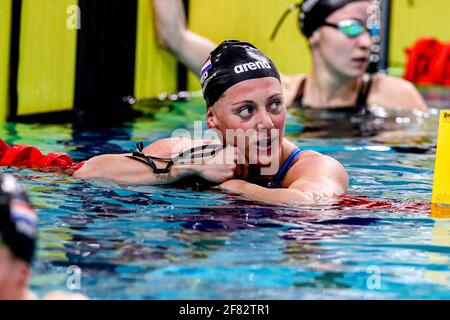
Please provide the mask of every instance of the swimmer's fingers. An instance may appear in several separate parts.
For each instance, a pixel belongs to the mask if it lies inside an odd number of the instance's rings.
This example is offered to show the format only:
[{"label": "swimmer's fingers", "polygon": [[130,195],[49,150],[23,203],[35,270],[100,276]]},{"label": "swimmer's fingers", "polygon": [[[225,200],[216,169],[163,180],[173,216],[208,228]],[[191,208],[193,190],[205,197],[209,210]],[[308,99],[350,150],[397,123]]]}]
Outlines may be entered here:
[{"label": "swimmer's fingers", "polygon": [[236,163],[236,148],[232,147],[227,147],[223,149],[213,157],[205,161],[207,165],[208,164],[224,165]]},{"label": "swimmer's fingers", "polygon": [[238,149],[235,147],[227,147],[226,149],[225,147],[226,158],[224,163],[227,164],[231,165],[232,164],[237,164],[238,158]]},{"label": "swimmer's fingers", "polygon": [[246,179],[248,177],[249,173],[249,164],[247,159],[244,154],[241,153],[241,156],[243,160],[243,165],[242,163],[243,171],[243,178]]},{"label": "swimmer's fingers", "polygon": [[236,148],[234,148],[234,155],[236,166],[234,173],[235,178],[236,177],[240,177],[242,173],[242,169],[240,165],[239,158],[239,150]]},{"label": "swimmer's fingers", "polygon": [[240,164],[236,165],[235,173],[235,177],[246,180],[245,179],[248,177],[248,165],[246,164]]},{"label": "swimmer's fingers", "polygon": [[235,172],[237,172],[236,176],[241,178],[242,179],[246,179],[248,176],[248,162],[246,158],[244,153],[242,152],[237,148],[236,149],[236,153],[235,158],[236,156],[237,171]]},{"label": "swimmer's fingers", "polygon": [[241,165],[242,169],[242,178],[245,179],[248,177],[248,173],[249,169],[248,163],[247,163],[243,165]]},{"label": "swimmer's fingers", "polygon": [[198,173],[198,175],[208,181],[210,181],[216,183],[222,183],[233,178],[235,173],[236,168],[236,164],[227,164],[223,165],[219,166],[221,167],[217,167],[217,165],[212,165],[202,166],[202,168]]},{"label": "swimmer's fingers", "polygon": [[242,173],[242,169],[240,165],[236,165],[235,171],[234,173],[235,177],[239,177],[237,178],[241,177]]}]

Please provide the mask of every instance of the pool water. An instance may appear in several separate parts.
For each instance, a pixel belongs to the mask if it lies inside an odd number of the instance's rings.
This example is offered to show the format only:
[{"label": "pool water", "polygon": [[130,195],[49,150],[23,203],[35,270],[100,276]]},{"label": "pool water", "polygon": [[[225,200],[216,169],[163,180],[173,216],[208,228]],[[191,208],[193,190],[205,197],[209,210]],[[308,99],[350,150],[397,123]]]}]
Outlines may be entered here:
[{"label": "pool water", "polygon": [[[434,164],[437,123],[437,114],[406,125],[399,120],[399,131],[364,137],[323,135],[315,136],[304,130],[306,126],[301,116],[294,114],[288,118],[287,137],[304,148],[318,151],[334,157],[343,163],[350,175],[349,199],[345,205],[289,207],[273,206],[250,201],[214,190],[199,192],[187,189],[150,186],[130,186],[98,181],[80,181],[64,175],[13,168],[0,168],[0,173],[8,172],[16,176],[28,191],[40,217],[39,247],[33,269],[32,289],[40,296],[51,290],[71,290],[88,295],[92,299],[450,299],[450,218],[436,217],[430,206]],[[138,140],[148,143],[170,135],[171,130],[202,117],[202,105],[197,101],[164,106],[151,117],[146,116],[121,128],[98,131],[80,131],[69,125],[8,124],[0,129],[0,136],[10,143],[22,143],[37,146],[44,152],[58,151],[68,153],[78,161],[103,153],[122,153],[131,151]],[[433,88],[422,91],[430,104],[437,108],[449,108],[450,94],[436,95]]]}]

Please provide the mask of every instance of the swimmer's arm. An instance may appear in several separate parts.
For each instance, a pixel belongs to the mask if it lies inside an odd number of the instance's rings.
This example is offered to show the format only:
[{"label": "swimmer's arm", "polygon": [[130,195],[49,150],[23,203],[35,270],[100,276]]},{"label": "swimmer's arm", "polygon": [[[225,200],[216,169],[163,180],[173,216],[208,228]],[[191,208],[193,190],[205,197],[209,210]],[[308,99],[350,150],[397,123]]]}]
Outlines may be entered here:
[{"label": "swimmer's arm", "polygon": [[316,202],[314,198],[310,195],[301,191],[293,189],[270,189],[241,180],[230,180],[220,185],[220,189],[237,194],[251,200],[259,201],[274,204],[284,205],[293,204],[312,204]]},{"label": "swimmer's arm", "polygon": [[[123,183],[134,184],[171,184],[186,177],[194,176],[198,176],[215,183],[221,183],[229,179],[233,176],[236,169],[235,159],[237,155],[235,148],[226,148],[217,153],[214,157],[221,161],[217,163],[214,161],[210,163],[206,161],[203,163],[180,161],[171,166],[169,174],[155,174],[149,166],[141,162],[128,158],[132,154],[112,155],[101,155],[90,159],[77,171],[73,174],[73,178],[84,179],[109,180]],[[217,144],[217,141],[211,140],[194,140],[179,138],[170,138],[157,141],[150,145],[143,150],[144,153],[155,157],[166,158],[172,158],[187,150],[199,146],[206,145]],[[158,168],[165,168],[167,163],[154,160]],[[223,156],[227,156],[227,161],[220,160]]]},{"label": "swimmer's arm", "polygon": [[187,29],[186,24],[186,18],[182,1],[180,0],[153,0],[153,5],[155,16],[156,37],[160,46],[169,51],[183,64],[197,75],[200,75],[200,71],[210,52],[214,50],[216,46],[212,41]]},{"label": "swimmer's arm", "polygon": [[310,152],[311,155],[303,158],[295,164],[286,177],[286,182],[289,186],[288,189],[301,191],[309,195],[315,200],[315,203],[325,203],[335,199],[345,193],[348,187],[349,179],[348,175],[344,167],[338,161],[331,157],[315,153]]},{"label": "swimmer's arm", "polygon": [[[171,184],[185,177],[196,174],[196,168],[188,164],[176,164],[172,166],[169,174],[155,174],[151,168],[143,163],[126,157],[132,154],[123,154],[119,155],[102,155],[91,158],[77,171],[73,175],[74,178],[83,179],[92,179],[109,180],[126,183],[135,184]],[[169,158],[193,147],[204,144],[203,141],[194,141],[189,139],[175,138],[170,138],[157,141],[146,147],[142,152],[158,157]],[[165,167],[166,163],[155,162],[159,168]]]},{"label": "swimmer's arm", "polygon": [[287,188],[279,189],[270,189],[266,188],[240,180],[231,180],[226,182],[221,185],[222,189],[238,194],[250,199],[274,204],[289,205],[327,203],[335,197],[339,196],[345,193],[348,185],[348,176],[345,170],[341,164],[333,158],[314,153],[310,156],[306,157],[299,161],[291,169],[286,177]]},{"label": "swimmer's arm", "polygon": [[121,183],[138,184],[171,184],[189,175],[193,174],[192,169],[188,166],[182,166],[174,165],[169,174],[155,174],[149,166],[135,160],[125,157],[132,154],[123,154],[121,155],[102,155],[89,159],[83,166],[83,167],[74,173],[73,177],[77,179],[98,180],[107,180]]}]

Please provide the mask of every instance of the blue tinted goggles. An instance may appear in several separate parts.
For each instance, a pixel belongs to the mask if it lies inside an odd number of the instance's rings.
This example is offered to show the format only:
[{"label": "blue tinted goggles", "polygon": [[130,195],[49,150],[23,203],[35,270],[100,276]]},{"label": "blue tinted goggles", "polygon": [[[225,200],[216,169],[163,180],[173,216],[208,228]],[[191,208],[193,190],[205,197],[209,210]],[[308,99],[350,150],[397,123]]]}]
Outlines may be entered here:
[{"label": "blue tinted goggles", "polygon": [[332,27],[338,30],[342,33],[351,38],[356,38],[365,32],[368,32],[372,38],[380,34],[380,28],[375,25],[370,27],[366,27],[362,22],[357,20],[350,19],[348,20],[342,20],[335,24],[325,22],[323,25],[326,26]]}]

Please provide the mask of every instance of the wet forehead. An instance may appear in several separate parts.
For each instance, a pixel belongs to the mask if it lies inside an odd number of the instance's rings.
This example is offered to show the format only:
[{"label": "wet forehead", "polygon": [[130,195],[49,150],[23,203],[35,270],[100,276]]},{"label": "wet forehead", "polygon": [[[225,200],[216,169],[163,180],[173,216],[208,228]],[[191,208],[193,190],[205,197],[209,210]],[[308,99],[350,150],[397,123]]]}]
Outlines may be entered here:
[{"label": "wet forehead", "polygon": [[365,21],[368,19],[370,3],[369,1],[360,1],[353,3],[351,3],[336,11],[331,14],[326,20],[334,23],[344,19],[355,19]]},{"label": "wet forehead", "polygon": [[265,78],[251,79],[239,83],[231,87],[225,92],[224,97],[228,102],[244,100],[255,100],[266,99],[266,98],[282,92],[282,88],[280,83],[278,79],[271,77],[267,77]]}]

